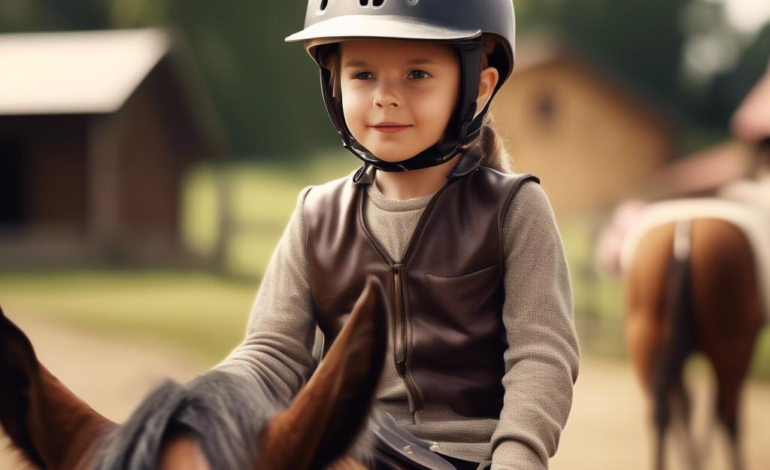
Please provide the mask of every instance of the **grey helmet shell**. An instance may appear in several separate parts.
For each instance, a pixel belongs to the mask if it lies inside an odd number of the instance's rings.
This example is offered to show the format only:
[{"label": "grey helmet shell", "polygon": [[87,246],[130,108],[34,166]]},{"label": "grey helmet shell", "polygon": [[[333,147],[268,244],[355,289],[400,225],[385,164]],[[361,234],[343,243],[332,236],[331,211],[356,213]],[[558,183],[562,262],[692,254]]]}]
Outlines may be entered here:
[{"label": "grey helmet shell", "polygon": [[[494,96],[511,74],[515,59],[515,14],[512,0],[308,0],[304,29],[285,38],[286,43],[303,41],[306,51],[320,67],[322,92],[328,113],[343,141],[343,146],[365,162],[361,175],[369,164],[385,171],[405,171],[438,165],[454,157],[465,146],[479,137],[483,119]],[[354,38],[381,38],[446,42],[456,46],[461,63],[461,87],[460,98],[449,124],[443,141],[404,161],[393,163],[379,159],[356,141],[346,126],[339,98],[333,96],[329,72],[322,63],[319,52],[321,46]],[[499,81],[484,109],[475,118],[482,50],[482,35],[494,35],[497,46],[489,57],[489,64],[499,70]]]}]

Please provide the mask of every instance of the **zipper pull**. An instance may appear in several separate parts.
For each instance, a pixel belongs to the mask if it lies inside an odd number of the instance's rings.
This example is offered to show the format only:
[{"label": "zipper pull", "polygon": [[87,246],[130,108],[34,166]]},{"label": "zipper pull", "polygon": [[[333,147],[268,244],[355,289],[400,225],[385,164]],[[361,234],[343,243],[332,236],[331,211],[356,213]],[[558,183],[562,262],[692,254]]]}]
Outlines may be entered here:
[{"label": "zipper pull", "polygon": [[394,285],[395,317],[394,347],[396,367],[399,375],[403,376],[405,372],[405,328],[403,312],[403,295],[401,287],[401,279],[400,279],[402,263],[393,263],[392,269]]}]

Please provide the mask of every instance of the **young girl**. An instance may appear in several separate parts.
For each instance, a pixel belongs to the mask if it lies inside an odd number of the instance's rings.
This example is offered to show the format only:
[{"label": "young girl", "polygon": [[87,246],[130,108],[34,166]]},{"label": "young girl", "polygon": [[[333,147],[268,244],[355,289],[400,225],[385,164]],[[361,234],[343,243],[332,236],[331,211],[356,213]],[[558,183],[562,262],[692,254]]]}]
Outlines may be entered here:
[{"label": "young girl", "polygon": [[514,14],[511,0],[309,0],[304,30],[285,39],[302,42],[320,68],[323,99],[345,147],[365,164],[349,176],[302,190],[289,223],[267,267],[250,316],[246,339],[216,369],[237,374],[287,404],[304,384],[317,363],[312,354],[316,324],[324,332],[327,346],[334,340],[369,275],[379,276],[389,295],[392,335],[376,405],[458,468],[545,469],[555,453],[571,407],[573,387],[578,375],[580,352],[574,327],[571,285],[562,242],[548,198],[534,175],[512,173],[508,156],[487,115],[488,104],[510,74],[514,63]]}]

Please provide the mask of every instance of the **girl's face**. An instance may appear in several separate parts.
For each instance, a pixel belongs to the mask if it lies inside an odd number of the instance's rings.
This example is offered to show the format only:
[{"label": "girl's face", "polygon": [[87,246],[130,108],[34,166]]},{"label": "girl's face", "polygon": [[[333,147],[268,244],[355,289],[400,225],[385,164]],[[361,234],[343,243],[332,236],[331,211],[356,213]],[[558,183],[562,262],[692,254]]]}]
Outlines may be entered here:
[{"label": "girl's face", "polygon": [[342,41],[340,45],[340,82],[343,110],[346,123],[354,138],[380,159],[390,162],[396,162],[410,158],[433,145],[441,140],[457,101],[460,89],[460,67],[458,55],[450,45],[430,42],[380,39]]}]

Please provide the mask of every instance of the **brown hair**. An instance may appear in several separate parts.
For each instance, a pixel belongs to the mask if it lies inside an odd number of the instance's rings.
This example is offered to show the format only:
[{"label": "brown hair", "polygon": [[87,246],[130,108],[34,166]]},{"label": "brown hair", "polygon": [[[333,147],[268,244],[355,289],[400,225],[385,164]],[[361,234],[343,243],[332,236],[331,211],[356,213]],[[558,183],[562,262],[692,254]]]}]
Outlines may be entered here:
[{"label": "brown hair", "polygon": [[[514,162],[505,146],[505,142],[492,125],[493,119],[492,113],[488,110],[484,118],[479,138],[461,148],[465,151],[478,147],[481,151],[482,155],[481,165],[492,168],[503,173],[514,173]],[[331,72],[331,82],[333,86],[333,97],[341,97],[341,81],[339,77],[340,61],[339,44],[335,43],[327,46],[321,46],[319,53],[319,62]],[[494,37],[490,35],[484,35],[484,53],[482,57],[482,70],[488,67],[489,63],[488,57],[494,50],[497,43]]]}]

